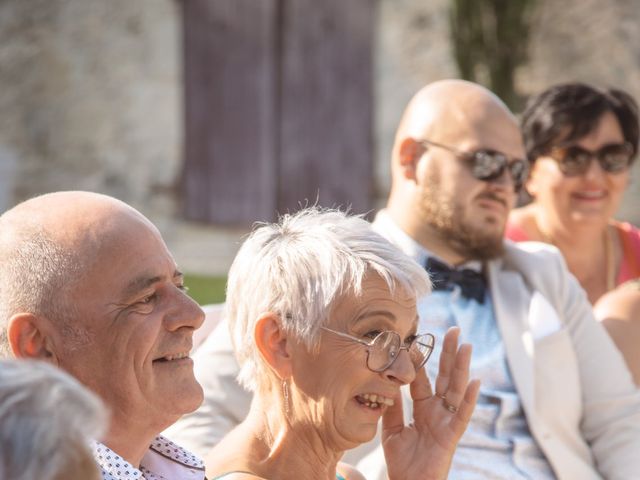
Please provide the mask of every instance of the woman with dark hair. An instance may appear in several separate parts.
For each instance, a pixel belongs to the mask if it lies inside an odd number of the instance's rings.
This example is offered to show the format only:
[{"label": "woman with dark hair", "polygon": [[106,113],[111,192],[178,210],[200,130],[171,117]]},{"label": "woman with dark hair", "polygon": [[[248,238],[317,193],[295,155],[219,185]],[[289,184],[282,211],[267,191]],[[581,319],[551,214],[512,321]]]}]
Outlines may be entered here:
[{"label": "woman with dark hair", "polygon": [[621,90],[611,89],[603,90],[581,83],[569,83],[554,86],[532,98],[522,116],[522,129],[531,171],[525,186],[532,199],[531,203],[512,212],[506,232],[507,237],[516,241],[534,240],[553,244],[561,250],[571,271],[586,291],[590,301],[594,303],[604,294],[629,279],[640,276],[640,231],[628,223],[616,221],[612,218],[618,208],[629,179],[630,168],[637,154],[639,133],[638,106],[631,96]]}]

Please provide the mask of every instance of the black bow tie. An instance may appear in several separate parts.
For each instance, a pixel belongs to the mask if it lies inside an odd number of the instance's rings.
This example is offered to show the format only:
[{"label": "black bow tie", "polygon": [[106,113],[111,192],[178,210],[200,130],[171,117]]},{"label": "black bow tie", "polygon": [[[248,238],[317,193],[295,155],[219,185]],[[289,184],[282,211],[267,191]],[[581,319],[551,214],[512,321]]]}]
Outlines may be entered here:
[{"label": "black bow tie", "polygon": [[452,290],[455,284],[459,286],[461,295],[466,298],[474,299],[479,303],[483,304],[484,300],[486,285],[485,279],[481,273],[467,268],[459,270],[453,269],[435,258],[429,257],[425,267],[432,281],[434,291],[445,290]]}]

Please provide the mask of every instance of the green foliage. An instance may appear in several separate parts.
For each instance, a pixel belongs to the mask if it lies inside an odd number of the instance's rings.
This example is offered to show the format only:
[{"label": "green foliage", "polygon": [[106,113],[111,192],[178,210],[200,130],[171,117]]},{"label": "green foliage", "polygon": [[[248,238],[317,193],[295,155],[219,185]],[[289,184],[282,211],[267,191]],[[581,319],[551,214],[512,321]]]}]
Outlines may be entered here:
[{"label": "green foliage", "polygon": [[220,303],[225,301],[225,292],[227,277],[215,277],[195,275],[185,274],[185,284],[188,288],[188,294],[201,305],[212,303]]},{"label": "green foliage", "polygon": [[515,89],[515,70],[526,61],[528,56],[528,43],[532,12],[536,0],[452,0],[450,19],[451,34],[456,62],[462,78],[482,84],[489,88],[514,110],[519,110],[522,102]]}]

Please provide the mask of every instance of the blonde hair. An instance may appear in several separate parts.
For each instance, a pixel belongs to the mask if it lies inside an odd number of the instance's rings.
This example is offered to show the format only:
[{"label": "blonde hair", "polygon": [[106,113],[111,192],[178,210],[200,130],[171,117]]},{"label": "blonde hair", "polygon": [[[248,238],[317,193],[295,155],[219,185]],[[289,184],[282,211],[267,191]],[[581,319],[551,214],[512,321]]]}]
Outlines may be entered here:
[{"label": "blonde hair", "polygon": [[228,278],[226,312],[232,339],[241,368],[238,379],[245,388],[255,391],[261,378],[264,383],[269,373],[254,345],[253,333],[255,322],[263,312],[273,312],[280,315],[283,327],[300,339],[311,349],[317,347],[318,333],[321,326],[326,324],[333,305],[346,294],[360,295],[364,276],[374,272],[384,280],[392,292],[398,286],[416,299],[430,291],[430,281],[424,269],[372,229],[370,224],[362,218],[337,210],[312,207],[282,216],[277,223],[258,225],[241,247],[231,267]]}]

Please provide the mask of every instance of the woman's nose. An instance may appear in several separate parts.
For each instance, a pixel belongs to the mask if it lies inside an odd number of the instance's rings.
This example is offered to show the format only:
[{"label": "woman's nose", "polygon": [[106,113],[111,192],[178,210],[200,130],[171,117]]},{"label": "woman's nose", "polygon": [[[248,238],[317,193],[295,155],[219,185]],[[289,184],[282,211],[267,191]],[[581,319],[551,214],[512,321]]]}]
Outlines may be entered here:
[{"label": "woman's nose", "polygon": [[415,379],[416,373],[415,367],[410,357],[409,352],[405,349],[401,349],[395,361],[382,373],[388,378],[402,385],[411,383]]},{"label": "woman's nose", "polygon": [[589,163],[587,169],[584,174],[585,178],[597,178],[601,177],[607,173],[602,167],[598,159],[594,156],[592,156]]}]

